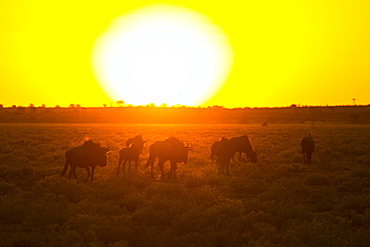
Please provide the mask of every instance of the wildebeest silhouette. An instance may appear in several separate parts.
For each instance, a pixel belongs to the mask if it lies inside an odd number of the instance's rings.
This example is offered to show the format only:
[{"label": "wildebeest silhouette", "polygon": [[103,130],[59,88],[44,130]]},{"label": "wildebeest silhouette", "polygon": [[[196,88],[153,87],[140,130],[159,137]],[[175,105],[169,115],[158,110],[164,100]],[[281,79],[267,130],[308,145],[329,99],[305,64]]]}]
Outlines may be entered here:
[{"label": "wildebeest silhouette", "polygon": [[[106,148],[101,147],[100,144],[94,142],[88,139],[82,146],[76,147],[66,152],[66,163],[61,175],[63,177],[66,173],[70,165],[71,169],[68,176],[70,180],[72,173],[74,177],[77,180],[76,171],[75,171],[77,167],[84,168],[86,169],[88,175],[86,181],[86,183],[91,176],[91,182],[93,182],[94,172],[97,165],[102,167],[107,166],[107,155],[110,151],[109,146]],[[90,166],[91,168],[91,174],[90,171]]]},{"label": "wildebeest silhouette", "polygon": [[220,175],[224,175],[226,172],[226,175],[230,175],[229,172],[229,168],[230,162],[235,152],[235,150],[232,142],[225,137],[222,137],[220,140],[212,144],[211,149],[211,153],[212,165],[215,158],[219,172]]},{"label": "wildebeest silhouette", "polygon": [[254,151],[250,141],[249,137],[245,135],[238,137],[234,137],[230,139],[230,141],[233,145],[235,153],[239,152],[239,161],[241,161],[241,157],[242,153],[245,153],[246,155],[247,161],[249,161],[255,163],[257,162],[257,153]]},{"label": "wildebeest silhouette", "polygon": [[210,157],[212,161],[212,166],[214,163],[215,158],[217,159],[218,156],[217,155],[219,148],[219,146],[221,142],[223,139],[227,139],[226,137],[222,137],[219,141],[214,142],[211,147],[211,153]]},{"label": "wildebeest silhouette", "polygon": [[146,169],[150,164],[151,168],[151,176],[154,177],[153,172],[153,168],[156,157],[158,157],[158,165],[161,171],[161,177],[163,180],[165,176],[164,171],[164,163],[169,160],[171,165],[170,167],[169,178],[176,178],[177,163],[187,163],[188,157],[188,151],[192,149],[193,145],[186,144],[178,139],[174,137],[171,137],[163,141],[158,141],[152,144],[149,148],[149,157],[145,167]]},{"label": "wildebeest silhouette", "polygon": [[301,141],[302,152],[303,156],[304,164],[311,164],[311,160],[313,152],[314,152],[315,144],[315,143],[310,133],[308,136],[303,138]]},{"label": "wildebeest silhouette", "polygon": [[137,171],[138,162],[140,153],[141,153],[140,148],[134,143],[132,143],[129,147],[125,147],[120,150],[119,155],[119,159],[117,175],[118,177],[119,175],[121,163],[122,164],[122,168],[123,174],[125,173],[125,165],[128,161],[128,172],[130,171],[131,163],[131,161],[134,161],[135,165],[135,170]]},{"label": "wildebeest silhouette", "polygon": [[267,127],[268,125],[268,123],[267,122],[263,122],[262,125],[262,127]]},{"label": "wildebeest silhouette", "polygon": [[142,152],[144,145],[148,140],[148,139],[144,141],[141,135],[138,135],[133,138],[129,138],[126,142],[126,147],[120,150],[119,155],[119,159],[117,175],[118,177],[120,170],[120,165],[122,164],[123,173],[125,173],[125,165],[128,160],[129,164],[128,171],[130,170],[131,165],[131,161],[135,161],[135,168],[137,171],[138,162],[140,153]]}]

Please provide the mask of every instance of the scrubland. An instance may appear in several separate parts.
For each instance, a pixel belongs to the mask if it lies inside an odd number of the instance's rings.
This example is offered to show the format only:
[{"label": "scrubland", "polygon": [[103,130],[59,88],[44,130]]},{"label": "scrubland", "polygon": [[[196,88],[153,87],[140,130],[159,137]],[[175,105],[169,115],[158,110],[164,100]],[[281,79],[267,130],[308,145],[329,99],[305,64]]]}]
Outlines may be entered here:
[{"label": "scrubland", "polygon": [[[0,246],[242,246],[370,246],[370,125],[335,124],[269,124],[268,128],[260,125],[215,124],[0,124]],[[187,164],[178,164],[177,180],[160,180],[159,169],[155,166],[155,178],[150,178],[150,170],[144,168],[148,155],[149,144],[173,136],[193,144]],[[65,161],[65,152],[69,149],[82,144],[86,135],[103,146],[109,145],[112,150],[108,155],[108,167],[96,168],[94,182],[85,183],[86,172],[83,168],[77,170],[78,181],[60,177]],[[240,163],[236,158],[231,164],[230,176],[220,176],[210,160],[210,146],[222,136],[231,137],[248,134],[258,155],[258,163],[245,163],[245,156]],[[139,169],[117,177],[118,153],[128,139],[138,134],[149,139],[140,158]],[[303,165],[300,144],[300,140],[309,133],[313,136],[316,146],[312,165]]]}]

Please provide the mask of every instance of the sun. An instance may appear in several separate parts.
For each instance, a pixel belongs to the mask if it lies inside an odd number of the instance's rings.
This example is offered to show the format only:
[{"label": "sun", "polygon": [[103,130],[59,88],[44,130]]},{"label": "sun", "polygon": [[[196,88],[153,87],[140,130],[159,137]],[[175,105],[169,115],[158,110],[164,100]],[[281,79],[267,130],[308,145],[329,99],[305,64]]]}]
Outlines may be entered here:
[{"label": "sun", "polygon": [[102,88],[112,100],[123,100],[126,104],[143,105],[153,103],[157,105],[165,104],[170,105],[186,105],[190,106],[201,105],[216,93],[227,79],[233,64],[233,52],[228,38],[221,28],[213,23],[210,18],[203,14],[181,6],[157,4],[158,5],[149,5],[132,11],[114,19],[106,30],[97,38],[92,51],[91,62],[94,73]]}]

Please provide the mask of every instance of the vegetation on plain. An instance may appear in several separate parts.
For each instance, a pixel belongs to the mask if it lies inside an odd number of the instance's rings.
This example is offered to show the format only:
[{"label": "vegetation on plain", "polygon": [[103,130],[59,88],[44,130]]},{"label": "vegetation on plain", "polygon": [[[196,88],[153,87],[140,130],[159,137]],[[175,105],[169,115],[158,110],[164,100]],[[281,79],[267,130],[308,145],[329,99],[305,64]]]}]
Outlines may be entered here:
[{"label": "vegetation on plain", "polygon": [[[266,127],[255,124],[73,124],[1,123],[0,128],[0,224],[0,246],[244,246],[368,246],[370,238],[370,125],[353,124],[270,124]],[[156,165],[154,171],[155,179],[150,177],[150,169],[144,169],[150,144],[174,136],[193,145],[187,164],[178,164],[177,179],[160,179],[160,171]],[[61,173],[65,163],[65,151],[82,144],[87,136],[104,146],[108,143],[112,151],[108,156],[108,166],[96,168],[94,183],[84,181],[87,175],[85,169],[77,169],[77,180],[62,178]],[[218,175],[217,166],[211,165],[210,146],[223,136],[229,137],[249,135],[258,157],[258,163],[247,163],[244,154],[240,163],[236,155],[230,166],[230,176]],[[119,150],[123,148],[128,138],[134,137],[139,134],[148,140],[140,157],[138,169],[117,177]],[[316,143],[311,165],[303,164],[300,142],[309,133]],[[164,168],[169,172],[169,163]]]}]

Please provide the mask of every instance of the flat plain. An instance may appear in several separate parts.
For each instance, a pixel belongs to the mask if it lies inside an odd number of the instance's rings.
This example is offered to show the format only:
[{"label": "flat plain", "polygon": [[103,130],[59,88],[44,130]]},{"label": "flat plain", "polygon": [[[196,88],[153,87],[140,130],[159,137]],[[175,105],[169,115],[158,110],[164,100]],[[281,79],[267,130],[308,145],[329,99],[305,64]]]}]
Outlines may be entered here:
[{"label": "flat plain", "polygon": [[[370,239],[370,125],[348,124],[271,124],[267,127],[250,124],[72,124],[2,123],[0,127],[0,246],[368,246]],[[144,169],[150,144],[172,136],[193,144],[187,164],[178,164],[177,180],[159,179],[160,170],[155,166],[155,179],[150,178],[150,169]],[[60,177],[65,161],[65,151],[83,144],[85,136],[110,148],[107,167],[96,167],[94,182],[85,183],[86,172],[83,168],[77,170],[78,181]],[[258,163],[247,163],[244,156],[241,163],[236,158],[231,162],[230,176],[221,176],[209,158],[211,145],[223,136],[230,137],[248,135],[258,155]],[[141,155],[138,169],[117,177],[118,153],[128,139],[139,134],[148,140]],[[316,143],[312,165],[303,165],[300,142],[308,133],[312,135]]]}]

